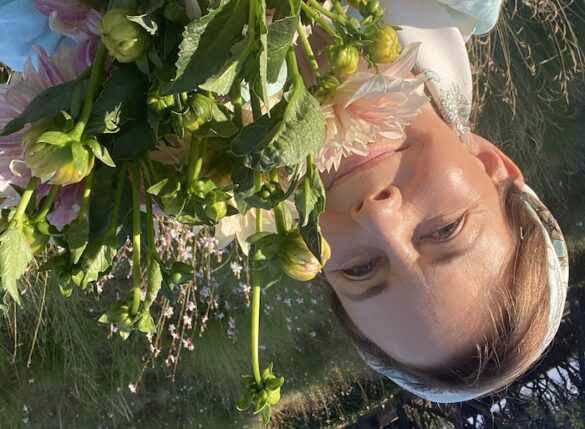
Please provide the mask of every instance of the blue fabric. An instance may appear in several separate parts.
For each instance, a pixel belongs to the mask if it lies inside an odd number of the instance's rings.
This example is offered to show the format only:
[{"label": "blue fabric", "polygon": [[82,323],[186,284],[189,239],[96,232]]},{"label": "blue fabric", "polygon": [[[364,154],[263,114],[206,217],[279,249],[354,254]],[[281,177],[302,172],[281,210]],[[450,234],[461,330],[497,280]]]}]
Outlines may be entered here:
[{"label": "blue fabric", "polygon": [[476,28],[472,34],[479,35],[487,33],[494,27],[497,21],[501,6],[501,0],[437,0],[458,12],[471,16],[477,20]]},{"label": "blue fabric", "polygon": [[35,46],[43,47],[50,56],[54,52],[64,37],[50,30],[47,17],[37,11],[32,0],[0,0],[0,62],[17,71],[22,71],[26,60],[30,55],[33,59],[33,64],[37,65],[37,56],[33,48]]}]

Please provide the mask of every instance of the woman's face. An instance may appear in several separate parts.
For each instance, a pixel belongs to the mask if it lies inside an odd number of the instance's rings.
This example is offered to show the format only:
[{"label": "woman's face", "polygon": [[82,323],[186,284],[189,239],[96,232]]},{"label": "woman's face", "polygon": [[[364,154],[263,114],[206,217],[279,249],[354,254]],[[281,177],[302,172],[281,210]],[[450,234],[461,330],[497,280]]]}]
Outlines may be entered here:
[{"label": "woman's face", "polygon": [[352,321],[363,334],[396,360],[409,365],[424,368],[441,366],[454,357],[471,349],[492,333],[499,314],[491,298],[496,290],[508,287],[503,274],[512,256],[513,240],[504,218],[496,185],[508,179],[522,180],[517,167],[490,143],[480,138],[473,137],[469,146],[462,144],[454,133],[427,104],[421,114],[407,129],[404,140],[371,144],[369,156],[349,158],[343,161],[339,170],[322,176],[327,192],[327,205],[320,222],[324,236],[331,246],[332,256],[323,271]]}]

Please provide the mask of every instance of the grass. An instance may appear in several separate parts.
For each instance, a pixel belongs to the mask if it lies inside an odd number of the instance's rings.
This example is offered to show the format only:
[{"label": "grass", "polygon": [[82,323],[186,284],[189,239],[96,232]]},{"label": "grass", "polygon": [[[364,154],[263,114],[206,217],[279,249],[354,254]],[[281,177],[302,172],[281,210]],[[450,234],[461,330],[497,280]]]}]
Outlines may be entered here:
[{"label": "grass", "polygon": [[[193,330],[188,332],[195,343],[194,352],[182,351],[179,365],[167,367],[164,361],[173,346],[166,327],[161,329],[161,353],[154,365],[144,363],[150,358],[149,344],[143,336],[134,335],[125,342],[95,321],[115,298],[115,292],[128,286],[123,278],[106,286],[103,296],[77,291],[67,300],[60,295],[56,281],[39,274],[31,274],[22,310],[11,308],[0,321],[0,411],[3,428],[37,427],[42,428],[257,428],[258,419],[235,411],[234,402],[240,392],[240,375],[249,372],[248,342],[249,328],[245,294],[227,268],[215,276],[215,284],[202,282],[192,293],[198,306]],[[543,195],[560,220],[574,253],[585,251],[585,181],[582,101],[585,94],[582,45],[585,29],[582,5],[557,0],[546,2],[508,1],[497,31],[470,46],[476,77],[476,105],[474,119],[478,133],[497,143],[522,167],[530,184]],[[286,376],[283,398],[272,423],[273,428],[332,428],[351,421],[392,394],[394,387],[365,369],[332,320],[324,295],[310,286],[291,283],[274,286],[262,297],[271,311],[264,313],[261,325],[262,365],[274,360],[275,371]],[[208,287],[219,307],[209,311],[211,299],[202,292]],[[209,317],[203,336],[198,335],[205,315]],[[137,393],[132,393],[127,386],[139,380]],[[0,79],[9,75],[0,67]],[[176,314],[172,322],[181,323]],[[235,328],[230,331],[230,317]]]}]

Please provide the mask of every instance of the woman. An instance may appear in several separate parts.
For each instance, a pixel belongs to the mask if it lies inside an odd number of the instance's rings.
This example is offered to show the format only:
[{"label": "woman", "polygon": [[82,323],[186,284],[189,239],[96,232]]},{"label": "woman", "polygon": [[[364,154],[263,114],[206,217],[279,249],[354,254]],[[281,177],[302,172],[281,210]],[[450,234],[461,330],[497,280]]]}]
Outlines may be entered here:
[{"label": "woman", "polygon": [[552,216],[525,183],[519,168],[493,144],[468,131],[467,122],[471,104],[471,74],[464,41],[474,29],[479,35],[494,26],[500,2],[452,2],[384,0],[385,22],[402,27],[398,33],[403,46],[416,41],[421,43],[415,68],[430,78],[426,83],[440,117],[428,102],[399,139],[378,139],[368,145],[368,155],[344,158],[336,171],[324,172],[322,176],[327,193],[327,206],[320,223],[333,255],[323,271],[335,293],[334,304],[342,322],[368,364],[409,391],[436,402],[457,402],[481,396],[507,386],[537,361],[552,340],[562,318],[568,275],[566,248],[561,233]]}]

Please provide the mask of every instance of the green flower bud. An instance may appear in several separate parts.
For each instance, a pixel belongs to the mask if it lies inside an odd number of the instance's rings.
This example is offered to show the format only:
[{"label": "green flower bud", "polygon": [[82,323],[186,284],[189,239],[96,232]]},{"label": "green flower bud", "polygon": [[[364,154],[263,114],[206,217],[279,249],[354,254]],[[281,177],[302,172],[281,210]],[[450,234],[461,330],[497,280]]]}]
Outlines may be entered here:
[{"label": "green flower bud", "polygon": [[349,46],[335,47],[327,51],[330,63],[334,72],[340,76],[345,76],[353,74],[357,69],[360,55],[358,49],[352,45],[347,45]]},{"label": "green flower bud", "polygon": [[377,63],[390,63],[396,60],[400,54],[401,48],[396,31],[393,27],[386,25],[382,25],[375,34],[373,38],[373,43],[367,46],[367,51],[371,60]]},{"label": "green flower bud", "polygon": [[326,74],[321,76],[317,80],[317,86],[315,90],[315,96],[320,97],[326,97],[329,93],[340,85],[340,81],[336,77],[331,74]]},{"label": "green flower bud", "polygon": [[[280,252],[276,255],[276,259],[283,271],[291,278],[301,281],[308,281],[313,279],[321,270],[322,266],[308,248],[299,232],[295,230],[288,233],[282,246]],[[330,257],[330,248],[327,242],[323,238],[322,242],[321,255],[324,264]]]},{"label": "green flower bud", "polygon": [[120,8],[116,8],[110,10],[105,13],[98,24],[98,29],[101,34],[101,39],[111,55],[117,60],[122,63],[133,62],[145,52],[150,45],[151,40],[147,32],[138,24],[129,20],[127,17],[133,14],[132,10]]},{"label": "green flower bud", "polygon": [[[94,165],[95,157],[91,150],[76,140],[71,138],[67,133],[59,131],[46,131],[39,136],[38,129],[33,128],[23,137],[24,157],[25,164],[30,168],[33,175],[48,183],[58,185],[65,185],[79,182],[90,173]],[[76,166],[73,154],[73,145],[77,145],[78,162]]]},{"label": "green flower bud", "polygon": [[160,91],[157,89],[152,91],[148,94],[147,101],[148,106],[153,110],[158,113],[162,112],[167,109],[173,107],[175,101],[174,96],[170,95],[166,96],[161,96]]},{"label": "green flower bud", "polygon": [[366,2],[361,2],[358,7],[360,14],[364,17],[368,17],[370,16],[375,19],[383,16],[384,11],[379,2],[379,0],[369,0]]},{"label": "green flower bud", "polygon": [[217,201],[212,204],[206,206],[205,213],[211,221],[216,222],[225,217],[227,213],[228,205],[227,201]]},{"label": "green flower bud", "polygon": [[183,125],[186,130],[193,132],[199,129],[199,127],[213,119],[213,113],[214,101],[208,97],[200,94],[195,94],[190,101],[190,108],[183,117]]}]

